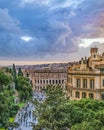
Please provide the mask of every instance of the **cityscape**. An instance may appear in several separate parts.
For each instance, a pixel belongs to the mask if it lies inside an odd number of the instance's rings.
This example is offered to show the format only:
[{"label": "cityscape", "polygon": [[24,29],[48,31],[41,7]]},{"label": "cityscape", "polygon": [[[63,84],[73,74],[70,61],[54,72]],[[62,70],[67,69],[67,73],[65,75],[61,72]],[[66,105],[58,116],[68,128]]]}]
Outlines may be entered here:
[{"label": "cityscape", "polygon": [[104,0],[99,1],[93,0],[37,0],[39,1],[33,0],[1,0],[0,3],[0,130],[104,130],[104,31]]}]

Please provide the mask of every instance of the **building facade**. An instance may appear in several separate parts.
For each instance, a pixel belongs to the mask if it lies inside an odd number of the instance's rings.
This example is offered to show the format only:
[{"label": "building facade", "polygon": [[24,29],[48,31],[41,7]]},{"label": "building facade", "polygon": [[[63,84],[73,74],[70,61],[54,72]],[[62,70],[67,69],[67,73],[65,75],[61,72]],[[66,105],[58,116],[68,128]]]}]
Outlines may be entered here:
[{"label": "building facade", "polygon": [[27,73],[29,74],[29,78],[30,78],[33,84],[33,89],[35,90],[39,90],[43,89],[48,85],[59,85],[63,87],[65,87],[67,79],[67,70],[61,69],[54,69],[56,70],[48,69],[41,69],[39,70],[31,70],[25,71],[25,75]]},{"label": "building facade", "polygon": [[87,98],[100,99],[104,99],[104,52],[103,54],[99,54],[98,52],[98,48],[95,47],[90,49],[90,57],[86,58],[86,57],[81,59],[78,64],[74,65],[73,66],[68,68],[67,82],[66,87],[67,85],[67,93],[71,100],[79,100],[83,98]]}]

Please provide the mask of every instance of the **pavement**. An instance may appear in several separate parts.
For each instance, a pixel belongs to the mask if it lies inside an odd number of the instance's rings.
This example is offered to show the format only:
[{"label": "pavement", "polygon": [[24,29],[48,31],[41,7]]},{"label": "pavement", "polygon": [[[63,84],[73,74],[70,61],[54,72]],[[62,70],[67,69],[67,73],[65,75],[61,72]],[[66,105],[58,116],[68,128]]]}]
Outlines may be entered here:
[{"label": "pavement", "polygon": [[[15,121],[16,122],[20,125],[19,126],[18,128],[15,128],[15,130],[32,130],[32,126],[31,125],[32,123],[37,124],[38,123],[38,119],[37,121],[36,117],[33,116],[33,111],[35,110],[35,106],[31,103],[29,102],[23,107],[25,108],[23,108],[18,112],[16,116]],[[41,101],[45,99],[45,94],[41,92],[34,92],[33,97],[33,99],[38,99],[36,100]]]}]

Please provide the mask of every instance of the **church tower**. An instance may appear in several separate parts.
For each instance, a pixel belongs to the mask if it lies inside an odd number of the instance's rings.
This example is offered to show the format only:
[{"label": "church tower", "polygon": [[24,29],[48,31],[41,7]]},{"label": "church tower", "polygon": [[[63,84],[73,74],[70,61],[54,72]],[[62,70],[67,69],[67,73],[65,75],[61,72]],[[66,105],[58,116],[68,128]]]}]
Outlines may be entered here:
[{"label": "church tower", "polygon": [[98,58],[98,49],[99,48],[95,47],[90,49],[91,57],[92,60],[97,60]]}]

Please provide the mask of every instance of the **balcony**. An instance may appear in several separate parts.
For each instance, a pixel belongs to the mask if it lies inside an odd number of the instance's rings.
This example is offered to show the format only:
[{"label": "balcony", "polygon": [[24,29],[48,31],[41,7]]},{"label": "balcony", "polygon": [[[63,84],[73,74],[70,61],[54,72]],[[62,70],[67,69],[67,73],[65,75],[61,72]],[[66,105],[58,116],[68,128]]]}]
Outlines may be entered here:
[{"label": "balcony", "polygon": [[[84,74],[89,75],[99,75],[100,74],[100,70],[72,70],[70,71],[69,69],[68,74],[73,74],[77,75],[75,74],[79,75],[77,74],[82,75],[86,75]],[[103,73],[104,73],[104,72],[103,71]]]}]

